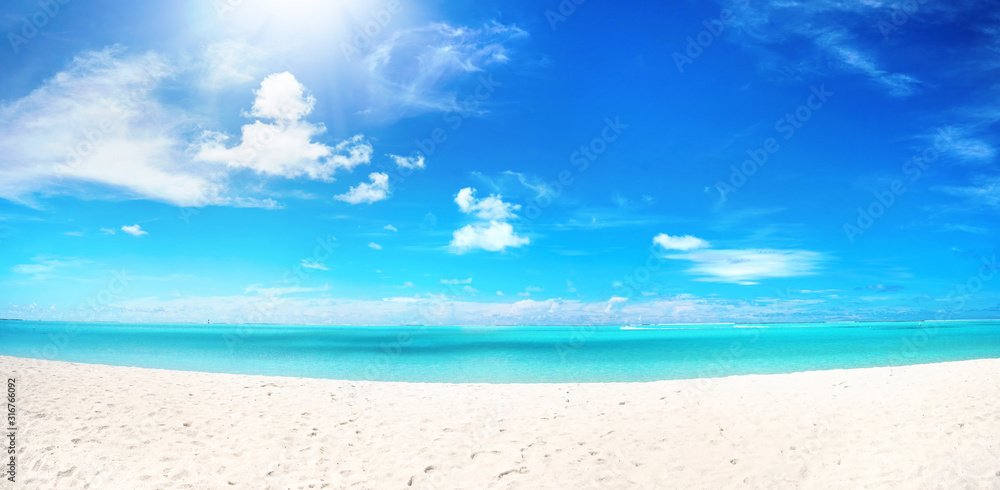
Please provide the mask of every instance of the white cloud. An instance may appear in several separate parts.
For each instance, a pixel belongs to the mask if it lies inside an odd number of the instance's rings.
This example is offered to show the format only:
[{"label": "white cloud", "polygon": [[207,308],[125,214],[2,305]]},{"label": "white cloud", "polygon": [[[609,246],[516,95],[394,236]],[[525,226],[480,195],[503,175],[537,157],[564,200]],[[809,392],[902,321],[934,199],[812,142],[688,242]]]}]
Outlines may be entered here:
[{"label": "white cloud", "polygon": [[889,73],[878,68],[871,57],[854,48],[841,45],[843,41],[839,35],[828,35],[831,39],[826,42],[819,41],[818,43],[825,48],[848,68],[862,73],[888,90],[889,94],[898,97],[905,97],[913,94],[918,83],[916,79],[908,75],[897,73]]},{"label": "white cloud", "polygon": [[460,190],[454,200],[458,204],[459,208],[463,213],[472,214],[480,219],[487,220],[503,220],[514,216],[512,211],[520,209],[520,205],[513,205],[502,200],[500,195],[494,195],[481,199],[475,197],[476,189],[467,187]]},{"label": "white cloud", "polygon": [[267,76],[261,83],[259,89],[253,92],[256,96],[251,109],[251,116],[282,121],[297,121],[312,112],[316,102],[315,98],[306,93],[306,88],[288,71]]},{"label": "white cloud", "polygon": [[388,174],[384,173],[372,173],[368,175],[372,183],[361,183],[356,186],[351,187],[347,193],[334,196],[335,199],[353,204],[366,203],[371,203],[386,199],[389,195]]},{"label": "white cloud", "polygon": [[467,293],[474,294],[479,292],[479,290],[472,287],[468,285],[467,285],[462,288],[462,291]]},{"label": "white cloud", "polygon": [[[153,53],[133,54],[119,47],[83,53],[24,97],[0,104],[0,154],[5,158],[0,170],[0,197],[31,206],[38,195],[64,194],[107,199],[149,199],[180,206],[215,205],[274,209],[282,206],[272,199],[241,195],[245,192],[261,192],[261,185],[229,179],[233,173],[248,169],[263,177],[304,177],[329,182],[336,171],[370,163],[372,147],[361,134],[332,145],[312,141],[326,131],[322,125],[302,121],[316,102],[289,72],[270,75],[261,84],[248,115],[264,118],[242,127],[242,140],[233,147],[225,146],[229,136],[211,130],[189,139],[190,127],[219,125],[196,113],[160,100],[166,82],[181,75],[207,77],[212,69],[231,70],[216,64],[235,47],[218,45],[206,51],[201,58],[181,62]],[[219,78],[246,80],[247,73],[219,74]],[[229,187],[238,181],[242,187]]]},{"label": "white cloud", "polygon": [[[744,41],[750,49],[757,51],[771,47],[811,41],[816,49],[804,51],[807,55],[788,60],[782,59],[784,50],[769,50],[761,66],[781,71],[783,77],[790,70],[804,71],[813,74],[828,74],[831,69],[862,74],[884,89],[892,96],[905,97],[915,93],[920,81],[910,75],[889,72],[878,65],[875,57],[856,47],[871,32],[863,29],[858,36],[848,30],[849,26],[877,26],[880,16],[888,16],[893,9],[878,1],[845,2],[841,1],[774,1],[770,2],[742,2],[734,12],[732,25],[741,35],[726,38]],[[830,18],[852,18],[852,20],[838,23],[835,28],[828,28]]]},{"label": "white cloud", "polygon": [[245,288],[244,293],[255,293],[262,296],[271,297],[281,296],[291,294],[326,291],[330,289],[329,285],[326,285],[318,287],[261,287],[257,285],[253,285]]},{"label": "white cloud", "polygon": [[374,242],[370,242],[368,245],[368,247],[373,249],[376,250],[382,250],[383,248],[382,246]]},{"label": "white cloud", "polygon": [[756,284],[759,280],[771,278],[791,277],[814,274],[823,256],[817,252],[798,250],[753,249],[745,250],[723,249],[703,249],[679,254],[667,255],[665,258],[692,261],[695,265],[686,272],[701,276],[698,281],[725,282],[746,285]]},{"label": "white cloud", "polygon": [[610,313],[616,310],[620,310],[625,304],[629,299],[626,297],[613,296],[608,300],[607,305],[605,309],[605,313]]},{"label": "white cloud", "polygon": [[504,252],[509,247],[517,248],[529,244],[529,238],[515,234],[511,224],[504,222],[499,222],[494,220],[486,224],[467,225],[453,232],[453,238],[450,244],[451,249],[457,253],[463,253],[471,249],[479,248],[484,250]]},{"label": "white cloud", "polygon": [[226,147],[227,135],[211,131],[204,132],[194,146],[196,161],[224,164],[233,169],[249,169],[261,175],[294,178],[305,176],[314,180],[329,182],[338,170],[351,170],[357,166],[370,163],[373,149],[360,133],[331,147],[312,140],[326,131],[322,124],[312,124],[301,120],[312,111],[316,101],[290,72],[271,74],[263,80],[259,89],[254,91],[256,97],[249,115],[274,121],[272,122],[257,121],[243,126],[241,143],[233,147]]},{"label": "white cloud", "polygon": [[524,297],[528,297],[533,293],[542,292],[543,290],[542,288],[534,286],[527,286],[523,292],[518,292],[517,295],[520,296]]},{"label": "white cloud", "polygon": [[108,235],[112,235],[116,234],[117,230],[116,229],[104,228],[100,228],[100,232],[101,231]]},{"label": "white cloud", "polygon": [[529,243],[529,238],[517,235],[513,230],[513,226],[504,220],[515,217],[513,211],[521,207],[504,202],[500,195],[494,195],[481,199],[475,198],[475,188],[466,187],[460,190],[454,200],[461,212],[473,215],[484,221],[479,223],[467,225],[453,232],[453,238],[449,246],[453,253],[462,253],[471,249],[478,248],[489,251],[496,251],[505,252],[506,248],[511,247],[517,248]]},{"label": "white cloud", "polygon": [[264,57],[264,50],[241,41],[222,41],[207,46],[201,58],[202,71],[201,82],[204,88],[211,90],[217,90],[240,84],[248,84],[256,80],[260,70],[260,64]]},{"label": "white cloud", "polygon": [[122,48],[111,48],[76,56],[65,70],[55,74],[26,96],[0,105],[0,155],[4,155],[4,164],[0,168],[0,197],[30,205],[33,193],[91,195],[95,185],[104,193],[151,199],[184,206],[196,206],[219,201],[222,188],[210,179],[212,169],[184,164],[184,143],[176,136],[189,118],[159,103],[153,95],[162,82],[177,72],[168,60],[156,54],[127,56]]},{"label": "white cloud", "polygon": [[473,278],[469,278],[465,279],[441,279],[440,282],[442,284],[454,285],[465,284],[471,284]]},{"label": "white cloud", "polygon": [[522,173],[510,171],[505,171],[503,175],[508,175],[516,177],[523,186],[534,191],[538,199],[554,193],[553,189],[546,183],[542,179],[535,176],[530,177]]},{"label": "white cloud", "polygon": [[685,251],[709,247],[709,242],[691,235],[677,236],[672,236],[662,233],[660,233],[653,238],[653,242],[668,250],[680,250]]},{"label": "white cloud", "polygon": [[301,259],[301,267],[312,269],[325,271],[330,270],[321,262],[315,260]]},{"label": "white cloud", "polygon": [[933,189],[947,194],[964,198],[976,205],[992,208],[1000,207],[1000,177],[979,177],[974,185],[962,186],[941,186],[933,187]]},{"label": "white cloud", "polygon": [[388,156],[393,159],[394,163],[400,168],[413,169],[421,169],[425,168],[425,160],[423,154],[420,155],[408,157],[390,154]]},{"label": "white cloud", "polygon": [[929,135],[928,139],[932,140],[934,147],[943,153],[953,154],[966,161],[979,162],[989,162],[996,153],[994,147],[982,140],[971,136],[972,130],[951,126],[938,129],[933,135]]},{"label": "white cloud", "polygon": [[398,232],[398,229],[392,225],[391,224],[387,224],[384,228],[386,230],[394,232]]},{"label": "white cloud", "polygon": [[70,231],[64,233],[65,235],[72,236],[80,237],[84,236],[83,232],[77,231]]},{"label": "white cloud", "polygon": [[497,292],[496,290],[496,294],[499,296],[503,296],[504,294],[503,292],[498,290]]},{"label": "white cloud", "polygon": [[[361,63],[369,78],[370,107],[362,112],[383,119],[393,119],[426,112],[466,111],[459,105],[454,88],[459,83],[476,81],[483,83],[480,78],[489,79],[481,73],[489,66],[506,63],[510,58],[507,45],[515,40],[527,37],[527,33],[514,25],[504,25],[494,22],[477,28],[437,23],[424,27],[395,31],[393,35],[375,47]],[[486,88],[493,90],[495,86]]]},{"label": "white cloud", "polygon": [[81,260],[38,255],[31,258],[31,263],[25,264],[19,264],[12,267],[11,271],[17,274],[30,275],[35,280],[41,280],[50,279],[56,277],[55,273],[57,269],[63,269],[69,267],[78,267],[82,265]]},{"label": "white cloud", "polygon": [[136,237],[140,237],[148,234],[148,232],[142,230],[140,225],[136,224],[132,225],[122,225],[121,230],[128,234]]}]

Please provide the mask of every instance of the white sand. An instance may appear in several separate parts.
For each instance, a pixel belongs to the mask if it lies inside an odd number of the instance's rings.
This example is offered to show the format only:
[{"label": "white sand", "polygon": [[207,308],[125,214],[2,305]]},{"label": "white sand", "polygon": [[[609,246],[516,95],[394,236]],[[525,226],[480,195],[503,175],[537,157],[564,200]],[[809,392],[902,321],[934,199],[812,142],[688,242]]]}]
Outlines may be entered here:
[{"label": "white sand", "polygon": [[751,487],[1000,488],[1000,359],[915,366],[643,383],[498,385],[382,383],[197,373],[56,362],[0,357],[0,375],[16,375],[20,421],[18,488],[248,488],[494,488]]}]

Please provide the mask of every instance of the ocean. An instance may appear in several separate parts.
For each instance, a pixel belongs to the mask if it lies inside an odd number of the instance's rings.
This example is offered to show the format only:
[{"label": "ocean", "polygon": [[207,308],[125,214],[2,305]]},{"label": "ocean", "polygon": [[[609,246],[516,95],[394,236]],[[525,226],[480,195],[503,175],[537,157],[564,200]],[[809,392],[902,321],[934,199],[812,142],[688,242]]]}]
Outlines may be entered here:
[{"label": "ocean", "polygon": [[951,321],[787,324],[646,326],[642,327],[596,326],[437,327],[222,325],[43,322],[0,320],[0,355],[100,364],[195,371],[355,380],[464,383],[631,382],[915,364],[1000,357],[1000,321]]}]

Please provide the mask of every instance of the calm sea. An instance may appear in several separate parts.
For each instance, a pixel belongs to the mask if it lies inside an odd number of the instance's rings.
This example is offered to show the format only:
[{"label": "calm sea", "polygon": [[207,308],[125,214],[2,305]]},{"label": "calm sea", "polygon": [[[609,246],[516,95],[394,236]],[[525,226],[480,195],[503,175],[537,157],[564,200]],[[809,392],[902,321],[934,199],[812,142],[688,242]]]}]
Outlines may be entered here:
[{"label": "calm sea", "polygon": [[328,326],[261,326],[0,321],[0,355],[79,362],[195,371],[381,381],[522,383],[551,382],[610,382],[700,378],[747,374],[783,373],[813,370],[902,365],[985,358],[1000,358],[1000,321],[843,323],[839,324],[678,325],[661,327],[623,328],[617,326],[577,327],[386,327]]}]

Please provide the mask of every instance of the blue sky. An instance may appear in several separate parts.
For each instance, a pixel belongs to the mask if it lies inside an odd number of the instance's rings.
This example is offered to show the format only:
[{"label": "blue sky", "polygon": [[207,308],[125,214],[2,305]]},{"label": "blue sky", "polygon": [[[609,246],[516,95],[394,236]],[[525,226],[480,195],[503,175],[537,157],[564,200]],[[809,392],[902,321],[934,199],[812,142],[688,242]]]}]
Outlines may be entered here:
[{"label": "blue sky", "polygon": [[0,316],[31,319],[368,324],[588,324],[957,318],[1000,317],[1000,283],[996,276],[1000,195],[997,122],[1000,117],[1000,15],[988,2],[766,1],[652,3],[643,7],[604,2],[348,2],[235,0],[125,3],[7,1],[0,22],[6,41],[0,56]]}]

